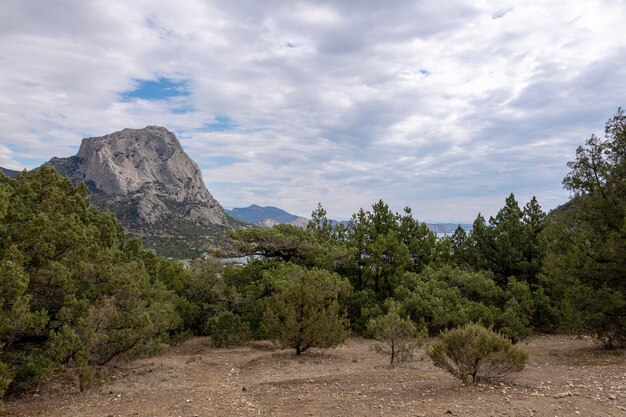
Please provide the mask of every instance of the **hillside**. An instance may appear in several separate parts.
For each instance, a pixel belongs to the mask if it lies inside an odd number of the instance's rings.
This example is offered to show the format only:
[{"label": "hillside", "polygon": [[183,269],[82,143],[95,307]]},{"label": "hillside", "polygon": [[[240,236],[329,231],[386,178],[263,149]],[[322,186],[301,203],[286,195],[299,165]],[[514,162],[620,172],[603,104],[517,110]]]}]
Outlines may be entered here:
[{"label": "hillside", "polygon": [[0,172],[6,176],[11,178],[15,178],[19,173],[19,171],[16,171],[0,167]]}]

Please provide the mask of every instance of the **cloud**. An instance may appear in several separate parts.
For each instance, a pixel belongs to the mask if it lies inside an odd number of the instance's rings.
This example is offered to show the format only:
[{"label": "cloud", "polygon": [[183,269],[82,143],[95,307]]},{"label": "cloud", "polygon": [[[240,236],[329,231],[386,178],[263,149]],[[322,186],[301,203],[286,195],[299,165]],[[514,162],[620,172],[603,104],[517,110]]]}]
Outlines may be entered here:
[{"label": "cloud", "polygon": [[478,212],[494,214],[511,191],[523,202],[535,194],[547,209],[567,200],[560,183],[577,146],[593,132],[601,132],[603,124],[626,99],[626,40],[622,35],[626,12],[620,0],[550,3],[540,1],[416,2],[332,1],[266,2],[189,0],[182,5],[162,0],[63,1],[5,0],[0,5],[0,163],[9,168],[33,167],[53,156],[75,154],[81,138],[106,134],[127,127],[138,128],[154,124],[165,126],[177,133],[186,151],[202,168],[208,188],[227,207],[271,204],[305,216],[321,201],[334,218],[343,218],[383,197],[397,211],[408,205],[423,220],[472,220]]},{"label": "cloud", "polygon": [[5,146],[0,145],[0,166],[8,169],[12,169],[16,170],[20,168],[19,165],[14,162],[14,153],[12,150]]}]

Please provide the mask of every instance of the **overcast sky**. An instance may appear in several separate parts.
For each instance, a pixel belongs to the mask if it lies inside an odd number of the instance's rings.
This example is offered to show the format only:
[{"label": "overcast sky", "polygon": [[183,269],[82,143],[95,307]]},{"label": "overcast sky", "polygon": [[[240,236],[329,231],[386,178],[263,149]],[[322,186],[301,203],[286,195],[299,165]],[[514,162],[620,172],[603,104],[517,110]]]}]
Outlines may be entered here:
[{"label": "overcast sky", "polygon": [[593,133],[602,134],[605,120],[626,104],[626,0],[582,1],[309,1],[103,0],[1,0],[0,5],[0,166],[14,169],[33,168],[55,156],[75,155],[83,137],[99,136],[129,127],[164,126],[176,133],[187,153],[199,164],[210,192],[227,208],[256,204],[277,206],[306,217],[320,201],[332,217],[342,219],[382,198],[397,212],[409,205],[418,219],[426,221],[472,221],[478,212],[493,216],[512,191],[523,205],[534,194],[546,210],[567,201],[561,182],[576,148]]}]

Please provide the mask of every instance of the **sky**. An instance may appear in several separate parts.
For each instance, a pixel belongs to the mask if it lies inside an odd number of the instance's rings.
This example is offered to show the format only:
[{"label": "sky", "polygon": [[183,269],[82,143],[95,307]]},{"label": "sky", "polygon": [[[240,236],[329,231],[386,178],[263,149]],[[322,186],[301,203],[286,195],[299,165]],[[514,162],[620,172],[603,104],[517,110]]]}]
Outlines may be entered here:
[{"label": "sky", "polygon": [[546,211],[569,199],[561,183],[576,149],[593,133],[602,136],[605,121],[626,103],[626,0],[524,1],[350,1],[68,0],[1,0],[0,5],[0,166],[12,169],[32,169],[53,157],[75,155],[82,138],[100,136],[126,128],[162,125],[175,133],[190,157],[201,167],[207,188],[226,209],[254,204],[276,206],[307,217],[320,201],[332,218],[344,219],[382,199],[396,212],[408,205],[419,220],[471,222],[478,214],[495,215],[511,192],[524,205],[534,194]]}]

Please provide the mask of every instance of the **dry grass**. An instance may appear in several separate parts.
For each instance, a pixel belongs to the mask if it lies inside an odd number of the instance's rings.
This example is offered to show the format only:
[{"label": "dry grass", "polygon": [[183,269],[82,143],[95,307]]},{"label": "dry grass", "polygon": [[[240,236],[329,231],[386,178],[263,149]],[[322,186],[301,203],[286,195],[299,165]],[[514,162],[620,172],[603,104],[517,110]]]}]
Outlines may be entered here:
[{"label": "dry grass", "polygon": [[82,395],[78,390],[76,375],[70,372],[56,376],[35,391],[16,399],[9,400],[2,416],[13,417],[42,416],[106,416],[137,416],[154,417],[169,416],[440,416],[444,415],[465,416],[626,416],[626,358],[623,351],[601,351],[589,340],[560,336],[538,336],[520,344],[531,354],[526,368],[511,384],[464,386],[446,372],[435,368],[419,349],[413,362],[390,367],[387,358],[371,350],[372,341],[353,338],[337,349],[310,351],[296,358],[291,350],[277,350],[269,342],[253,342],[245,347],[227,350],[212,348],[206,339],[197,338],[175,347],[170,347],[157,357],[135,361],[119,367],[102,387]]}]

